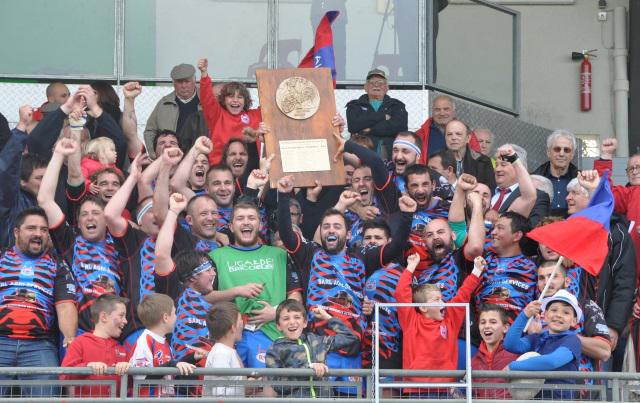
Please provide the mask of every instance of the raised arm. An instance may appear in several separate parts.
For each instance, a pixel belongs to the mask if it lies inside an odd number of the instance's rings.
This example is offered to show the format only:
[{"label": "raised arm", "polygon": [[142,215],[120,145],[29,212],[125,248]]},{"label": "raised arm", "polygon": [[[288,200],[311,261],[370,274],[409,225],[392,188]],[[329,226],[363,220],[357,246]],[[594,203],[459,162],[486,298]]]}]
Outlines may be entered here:
[{"label": "raised arm", "polygon": [[184,153],[177,147],[165,148],[162,155],[158,158],[160,161],[160,166],[155,188],[153,194],[153,208],[154,214],[158,223],[162,223],[164,220],[168,210],[170,190],[169,189],[169,183],[171,170],[179,163]]},{"label": "raised arm", "polygon": [[126,219],[122,217],[122,213],[126,206],[129,198],[134,188],[142,173],[142,165],[146,155],[139,153],[133,161],[131,165],[131,169],[129,175],[121,187],[113,196],[106,206],[104,212],[105,218],[109,232],[115,236],[123,234],[126,230],[128,224]]},{"label": "raised arm", "polygon": [[292,175],[281,177],[277,184],[278,196],[277,226],[280,237],[285,247],[289,252],[294,253],[300,248],[301,240],[297,233],[295,233],[293,229],[290,215],[289,204],[290,194],[293,189],[293,177]]},{"label": "raised arm", "polygon": [[481,196],[477,193],[471,191],[467,193],[467,202],[471,208],[471,215],[468,228],[467,241],[463,249],[465,258],[470,261],[474,260],[477,257],[482,255],[484,247],[485,235],[484,218],[482,208],[482,201]]},{"label": "raised arm", "polygon": [[171,252],[174,239],[174,235],[179,215],[186,207],[187,201],[183,194],[175,193],[169,197],[169,208],[156,240],[155,249],[155,271],[158,275],[163,276],[169,274],[174,268],[174,263],[171,256]]},{"label": "raised arm", "polygon": [[536,190],[532,180],[523,162],[519,159],[517,154],[511,146],[507,144],[502,146],[497,150],[498,158],[500,158],[511,163],[515,170],[521,195],[513,201],[508,210],[519,213],[525,217],[529,217],[533,209],[536,202],[537,196]]},{"label": "raised arm", "polygon": [[18,124],[11,132],[11,136],[0,152],[0,181],[2,185],[0,188],[0,211],[4,212],[10,210],[16,202],[19,193],[20,185],[20,162],[28,137],[26,130],[32,119],[33,109],[28,105],[24,105],[19,108],[19,112],[20,120]]},{"label": "raised arm", "polygon": [[128,82],[123,86],[124,102],[124,109],[121,121],[121,125],[123,133],[127,141],[127,153],[130,158],[134,158],[137,154],[143,150],[144,145],[138,136],[137,118],[135,108],[135,98],[142,92],[142,86],[137,82]]},{"label": "raised arm", "polygon": [[117,153],[116,166],[121,169],[123,169],[125,160],[127,155],[127,143],[120,126],[108,113],[104,113],[102,107],[98,104],[96,92],[88,85],[86,86],[80,86],[78,92],[85,98],[87,105],[89,115],[95,118],[97,123],[104,129],[105,136],[111,139],[114,143]]},{"label": "raised arm", "polygon": [[510,328],[505,336],[504,342],[504,346],[507,351],[518,354],[522,354],[526,352],[531,351],[532,347],[531,343],[528,337],[521,337],[528,321],[530,318],[539,314],[541,310],[541,301],[537,300],[534,300],[526,306],[524,310],[520,313]]},{"label": "raised arm", "polygon": [[222,112],[222,108],[218,102],[213,92],[212,81],[208,73],[208,59],[205,58],[198,61],[197,66],[201,73],[200,88],[200,98],[204,116],[208,127],[212,130],[215,125],[215,122],[218,120]]},{"label": "raised arm", "polygon": [[76,152],[79,146],[73,139],[63,138],[56,144],[53,155],[48,165],[42,180],[37,197],[38,203],[45,211],[50,226],[58,225],[64,219],[64,214],[62,210],[55,202],[55,194],[61,168],[66,157]]},{"label": "raised arm", "polygon": [[182,160],[175,171],[171,181],[171,186],[175,191],[180,193],[187,197],[189,201],[195,194],[189,186],[188,180],[192,169],[198,155],[203,154],[208,155],[212,150],[212,144],[209,138],[201,136],[197,138],[192,147]]}]

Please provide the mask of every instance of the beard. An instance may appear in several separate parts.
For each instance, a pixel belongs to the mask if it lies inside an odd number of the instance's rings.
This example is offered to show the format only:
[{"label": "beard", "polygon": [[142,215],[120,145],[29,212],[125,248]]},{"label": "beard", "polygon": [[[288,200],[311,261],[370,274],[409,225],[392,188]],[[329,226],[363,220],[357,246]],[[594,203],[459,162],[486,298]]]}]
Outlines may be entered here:
[{"label": "beard", "polygon": [[431,257],[435,262],[439,262],[454,250],[454,241],[452,240],[448,243],[439,243],[438,245],[434,245],[430,248],[427,249]]},{"label": "beard", "polygon": [[343,250],[346,244],[346,238],[344,237],[338,237],[336,241],[335,242],[334,246],[329,246],[328,244],[327,237],[325,237],[320,241],[322,242],[322,246],[325,251],[330,254],[334,254],[338,253]]}]

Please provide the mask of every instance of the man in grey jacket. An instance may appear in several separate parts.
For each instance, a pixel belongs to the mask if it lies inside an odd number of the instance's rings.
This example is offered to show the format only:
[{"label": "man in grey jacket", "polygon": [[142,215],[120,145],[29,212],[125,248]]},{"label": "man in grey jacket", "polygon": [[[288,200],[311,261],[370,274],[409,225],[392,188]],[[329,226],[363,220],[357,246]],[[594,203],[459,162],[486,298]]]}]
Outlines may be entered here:
[{"label": "man in grey jacket", "polygon": [[200,102],[197,89],[195,77],[195,69],[193,65],[189,64],[179,64],[173,68],[170,74],[173,83],[174,91],[160,99],[148,119],[144,133],[144,139],[147,152],[154,158],[153,139],[160,132],[164,130],[169,130],[178,133],[180,133],[182,127],[190,115],[197,112],[200,107]]}]

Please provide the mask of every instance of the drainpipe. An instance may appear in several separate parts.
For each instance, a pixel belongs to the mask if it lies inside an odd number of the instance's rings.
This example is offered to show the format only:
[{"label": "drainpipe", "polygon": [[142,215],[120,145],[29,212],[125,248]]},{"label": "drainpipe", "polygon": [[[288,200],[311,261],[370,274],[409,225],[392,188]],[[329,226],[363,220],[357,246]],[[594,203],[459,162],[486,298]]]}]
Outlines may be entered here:
[{"label": "drainpipe", "polygon": [[622,6],[614,8],[614,47],[613,51],[614,65],[614,79],[613,83],[614,97],[614,125],[615,135],[618,141],[617,157],[629,157],[629,140],[628,103],[629,83],[627,73],[627,61],[628,57],[626,21],[627,23],[626,9]]}]

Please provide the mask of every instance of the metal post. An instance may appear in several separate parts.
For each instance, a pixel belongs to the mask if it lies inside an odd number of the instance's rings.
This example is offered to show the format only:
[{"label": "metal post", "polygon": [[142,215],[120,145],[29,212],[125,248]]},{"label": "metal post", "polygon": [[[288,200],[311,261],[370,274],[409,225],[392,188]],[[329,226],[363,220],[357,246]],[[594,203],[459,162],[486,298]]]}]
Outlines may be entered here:
[{"label": "metal post", "polygon": [[471,339],[470,328],[471,324],[470,319],[470,308],[468,302],[465,307],[465,318],[466,322],[465,331],[466,340],[465,341],[466,351],[466,355],[465,359],[466,363],[466,399],[468,403],[472,403],[472,384],[471,361]]},{"label": "metal post", "polygon": [[374,313],[373,335],[374,339],[372,344],[374,345],[374,354],[373,356],[375,360],[373,363],[374,377],[373,381],[375,386],[373,391],[374,393],[374,399],[375,403],[379,403],[380,399],[381,389],[380,391],[379,368],[379,325],[378,327],[379,319],[379,306],[376,302],[374,305],[375,315]]},{"label": "metal post", "polygon": [[124,374],[120,376],[120,399],[124,400],[127,399],[128,381],[128,374]]}]

